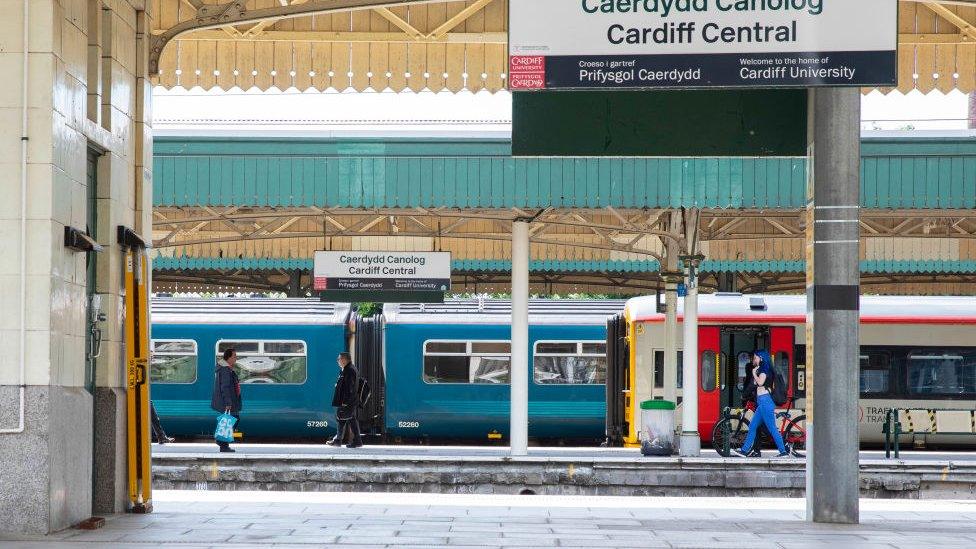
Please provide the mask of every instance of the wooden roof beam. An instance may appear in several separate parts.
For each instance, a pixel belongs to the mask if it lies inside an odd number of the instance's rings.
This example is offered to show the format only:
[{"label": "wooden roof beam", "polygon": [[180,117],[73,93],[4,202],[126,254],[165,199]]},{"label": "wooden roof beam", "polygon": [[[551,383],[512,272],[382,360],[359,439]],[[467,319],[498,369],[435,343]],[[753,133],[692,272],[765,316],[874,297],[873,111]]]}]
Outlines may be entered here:
[{"label": "wooden roof beam", "polygon": [[[508,36],[503,32],[465,33],[450,33],[436,38],[427,36],[416,39],[400,32],[315,31],[284,31],[256,29],[252,27],[244,33],[235,30],[236,35],[220,31],[206,30],[193,32],[181,37],[179,41],[237,41],[235,40],[321,43],[457,43],[474,44],[505,44]],[[233,27],[225,27],[222,29],[233,29]]]},{"label": "wooden roof beam", "polygon": [[944,5],[935,3],[925,3],[924,5],[943,19],[960,29],[963,34],[971,39],[976,39],[976,27],[971,23],[964,19]]},{"label": "wooden roof beam", "polygon": [[452,30],[478,12],[495,0],[477,0],[477,1],[446,21],[430,33],[429,37],[436,38],[445,35]]},{"label": "wooden roof beam", "polygon": [[976,40],[967,35],[959,33],[951,33],[947,34],[941,33],[914,34],[908,33],[900,33],[898,40],[900,45],[928,45],[932,44],[941,45],[956,45],[973,44]]},{"label": "wooden roof beam", "polygon": [[449,0],[310,0],[299,2],[292,2],[285,6],[279,5],[268,8],[248,9],[246,0],[232,0],[219,4],[201,4],[192,18],[177,24],[162,33],[151,38],[148,65],[148,72],[152,75],[159,74],[159,59],[166,44],[178,36],[192,30],[221,28],[230,25],[235,25],[330,13],[335,13],[420,4],[441,3]]},{"label": "wooden roof beam", "polygon": [[382,7],[373,10],[378,14],[395,26],[400,29],[410,37],[415,40],[421,40],[425,35],[408,22],[391,11],[387,8]]}]

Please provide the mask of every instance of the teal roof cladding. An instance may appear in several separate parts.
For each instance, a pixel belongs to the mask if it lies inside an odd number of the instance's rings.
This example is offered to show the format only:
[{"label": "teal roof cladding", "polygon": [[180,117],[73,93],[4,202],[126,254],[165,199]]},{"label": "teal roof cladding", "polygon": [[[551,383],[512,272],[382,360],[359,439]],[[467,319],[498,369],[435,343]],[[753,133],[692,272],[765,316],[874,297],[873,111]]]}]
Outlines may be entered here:
[{"label": "teal roof cladding", "polygon": [[[312,260],[291,258],[199,258],[158,256],[153,259],[153,269],[157,271],[212,270],[312,270]],[[883,273],[888,274],[976,274],[976,260],[898,260],[882,261],[860,261],[861,272],[867,274]],[[587,261],[537,260],[530,263],[530,271],[563,273],[580,272],[590,273],[599,272],[623,273],[656,272],[661,268],[656,260],[638,261]],[[805,271],[805,261],[771,260],[706,260],[700,269],[704,272],[800,273]],[[452,269],[457,272],[511,272],[511,262],[506,260],[453,260]]]},{"label": "teal roof cladding", "polygon": [[[509,140],[463,139],[354,139],[332,140],[245,138],[160,138],[154,144],[154,206],[320,207],[325,208],[428,208],[437,207],[490,209],[525,208],[663,208],[672,207],[792,209],[805,207],[806,158],[512,158]],[[976,138],[869,138],[862,145],[862,206],[872,209],[976,209]]]}]

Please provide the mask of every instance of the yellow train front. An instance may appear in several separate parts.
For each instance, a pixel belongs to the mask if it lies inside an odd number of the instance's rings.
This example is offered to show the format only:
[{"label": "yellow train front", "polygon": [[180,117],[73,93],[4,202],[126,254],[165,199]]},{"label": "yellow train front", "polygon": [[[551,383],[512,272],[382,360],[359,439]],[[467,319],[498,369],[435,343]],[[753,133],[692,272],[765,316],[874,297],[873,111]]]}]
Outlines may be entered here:
[{"label": "yellow train front", "polygon": [[[917,410],[902,413],[902,444],[973,445],[974,437],[948,433],[976,434],[976,300],[970,297],[864,296],[861,300],[861,349],[859,365],[823,364],[821,368],[858,367],[860,387],[860,435],[862,443],[879,444],[884,441],[883,425],[889,409]],[[720,293],[699,296],[699,343],[697,352],[698,430],[704,442],[710,442],[713,428],[725,407],[740,408],[749,352],[768,348],[776,368],[790,381],[789,393],[795,400],[793,414],[803,414],[807,375],[805,342],[806,296],[765,296]],[[639,445],[640,402],[651,399],[674,399],[680,407],[675,420],[680,422],[683,353],[680,327],[677,331],[677,370],[668,373],[665,368],[666,327],[662,304],[655,295],[628,300],[624,313],[610,321],[608,336],[608,437],[610,444]],[[679,299],[678,326],[683,322],[683,307]]]}]

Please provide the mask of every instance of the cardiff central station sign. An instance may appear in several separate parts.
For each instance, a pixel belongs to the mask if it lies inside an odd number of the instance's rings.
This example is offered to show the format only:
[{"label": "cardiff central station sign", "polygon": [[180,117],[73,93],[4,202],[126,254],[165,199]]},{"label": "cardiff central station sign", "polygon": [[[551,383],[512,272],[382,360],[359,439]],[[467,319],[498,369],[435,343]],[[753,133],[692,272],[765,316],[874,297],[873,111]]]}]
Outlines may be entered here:
[{"label": "cardiff central station sign", "polygon": [[510,0],[510,89],[517,90],[604,88],[658,88],[870,86],[895,85],[897,70],[897,0]]},{"label": "cardiff central station sign", "polygon": [[451,288],[451,254],[447,252],[340,251],[317,251],[314,256],[313,271],[313,289],[318,292],[323,300],[338,302],[372,301],[377,302],[443,302],[444,294]]}]

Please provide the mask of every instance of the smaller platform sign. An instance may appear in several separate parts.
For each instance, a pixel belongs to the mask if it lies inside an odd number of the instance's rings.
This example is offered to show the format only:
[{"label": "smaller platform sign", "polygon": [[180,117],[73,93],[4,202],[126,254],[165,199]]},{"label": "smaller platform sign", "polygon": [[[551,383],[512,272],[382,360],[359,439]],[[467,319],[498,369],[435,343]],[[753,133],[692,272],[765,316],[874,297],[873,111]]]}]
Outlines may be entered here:
[{"label": "smaller platform sign", "polygon": [[326,292],[334,300],[342,301],[342,296],[359,301],[396,301],[401,294],[406,301],[414,301],[421,296],[425,302],[438,295],[443,299],[443,294],[451,289],[451,254],[447,252],[322,251],[314,255],[313,289],[318,292]]}]

